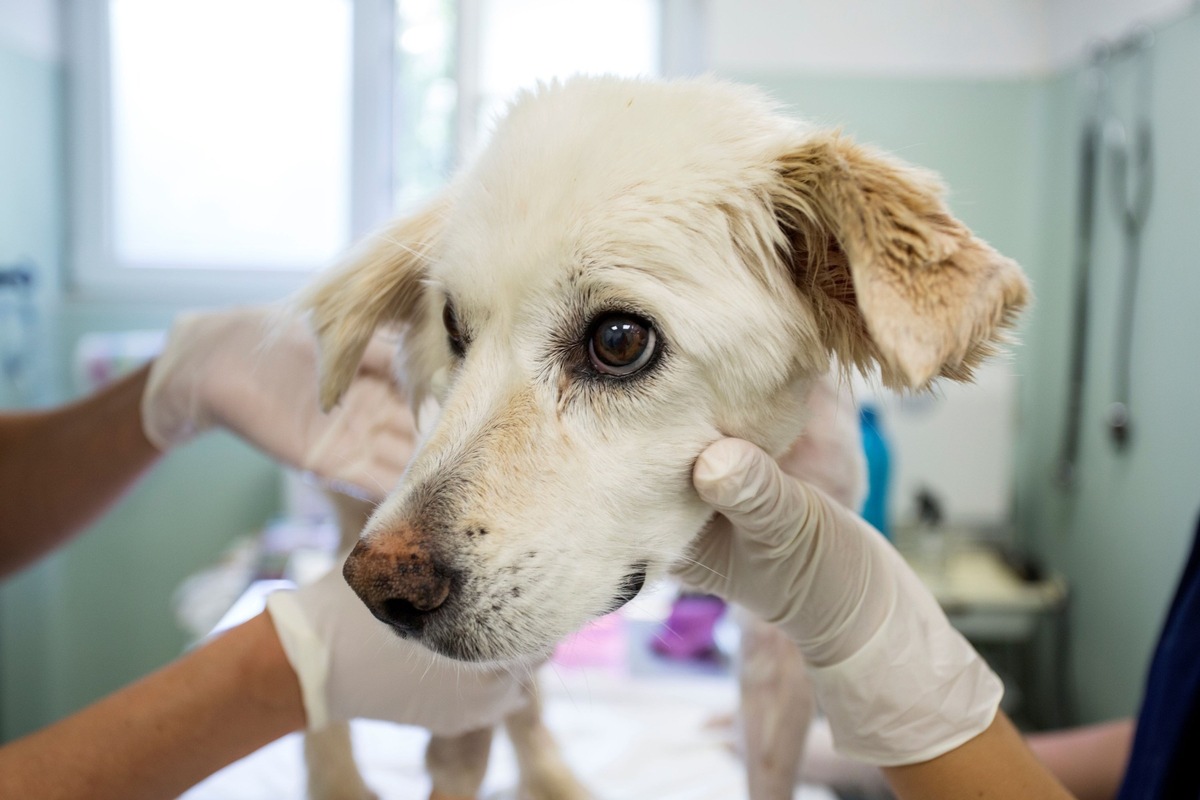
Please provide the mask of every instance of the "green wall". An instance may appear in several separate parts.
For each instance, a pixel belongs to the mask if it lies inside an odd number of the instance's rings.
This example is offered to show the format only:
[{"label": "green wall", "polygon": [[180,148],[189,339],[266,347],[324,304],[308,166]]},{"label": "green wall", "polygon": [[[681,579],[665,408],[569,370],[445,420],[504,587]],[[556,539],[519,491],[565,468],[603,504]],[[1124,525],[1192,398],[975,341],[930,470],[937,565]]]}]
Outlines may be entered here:
[{"label": "green wall", "polygon": [[[31,259],[41,270],[38,304],[43,320],[51,307],[61,255],[63,217],[61,139],[61,74],[58,66],[0,48],[0,146],[0,265]],[[42,563],[0,585],[0,741],[18,727],[26,728],[45,719],[44,710],[48,685],[43,677],[50,664],[48,614],[54,576],[53,564]],[[47,400],[50,395],[48,364],[53,347],[49,325],[41,325],[44,336],[36,387],[29,400]],[[0,397],[16,400],[15,392],[3,391]]]},{"label": "green wall", "polygon": [[1025,80],[956,80],[856,78],[829,76],[811,77],[743,74],[730,77],[761,85],[799,117],[821,126],[838,127],[859,141],[874,144],[910,162],[939,172],[949,188],[949,202],[954,212],[976,232],[1006,254],[1025,264],[1033,257],[1037,243],[1035,210],[1038,138],[1042,127],[1041,85]]},{"label": "green wall", "polygon": [[[1016,362],[1020,377],[1014,512],[1016,538],[1071,581],[1070,658],[1078,720],[1087,722],[1135,712],[1146,668],[1200,508],[1200,313],[1200,226],[1195,221],[1200,202],[1200,21],[1193,16],[1160,32],[1154,54],[1154,120],[1158,162],[1152,212],[1146,233],[1134,349],[1134,442],[1126,454],[1117,454],[1106,439],[1102,416],[1110,398],[1121,247],[1109,194],[1109,166],[1101,179],[1092,300],[1091,350],[1085,398],[1082,464],[1078,486],[1066,493],[1052,482],[1060,441],[1068,362],[1079,128],[1084,91],[1082,67],[1046,79],[976,80],[893,79],[782,75],[731,75],[763,85],[802,116],[835,126],[941,173],[950,187],[952,210],[983,237],[1024,266],[1034,284],[1036,302],[1022,324]],[[1118,108],[1128,120],[1132,94],[1131,65],[1119,63],[1113,73]]]},{"label": "green wall", "polygon": [[[1127,453],[1117,453],[1107,439],[1103,416],[1111,397],[1122,246],[1110,193],[1112,169],[1106,164],[1101,175],[1091,303],[1090,350],[1082,422],[1083,435],[1078,485],[1070,492],[1058,489],[1051,480],[1059,449],[1068,364],[1079,130],[1085,91],[1081,70],[1060,76],[1045,88],[1046,126],[1040,170],[1039,258],[1031,263],[1040,301],[1025,339],[1017,519],[1049,562],[1070,575],[1074,586],[1072,654],[1080,712],[1087,721],[1126,714],[1136,709],[1146,668],[1200,510],[1200,315],[1200,227],[1195,220],[1200,209],[1200,20],[1193,16],[1159,32],[1153,54],[1153,122],[1157,162],[1153,203],[1145,235],[1133,351],[1133,440]],[[1116,107],[1124,121],[1132,120],[1132,64],[1122,62],[1113,72]]]},{"label": "green wall", "polygon": [[[279,507],[278,471],[270,462],[231,437],[213,434],[172,454],[99,523],[67,547],[24,572],[0,582],[0,742],[25,733],[73,711],[177,656],[186,644],[170,607],[172,592],[188,574],[208,564],[232,538],[259,528]],[[62,75],[61,66],[0,48],[0,264],[32,258],[41,272],[39,303],[42,318],[37,391],[15,400],[0,392],[0,405],[46,405],[67,400],[74,394],[71,378],[72,352],[79,337],[90,331],[165,328],[179,308],[165,306],[86,303],[63,295],[59,289],[66,224],[63,179]]]},{"label": "green wall", "polygon": [[[39,272],[36,284],[36,300],[43,319],[56,294],[62,253],[63,201],[61,72],[59,66],[9,51],[0,44],[0,267],[31,262]],[[34,366],[34,380],[29,388],[19,390],[0,378],[0,405],[46,401],[52,392],[48,357],[53,348],[52,332],[44,325],[37,340],[41,348]]]}]

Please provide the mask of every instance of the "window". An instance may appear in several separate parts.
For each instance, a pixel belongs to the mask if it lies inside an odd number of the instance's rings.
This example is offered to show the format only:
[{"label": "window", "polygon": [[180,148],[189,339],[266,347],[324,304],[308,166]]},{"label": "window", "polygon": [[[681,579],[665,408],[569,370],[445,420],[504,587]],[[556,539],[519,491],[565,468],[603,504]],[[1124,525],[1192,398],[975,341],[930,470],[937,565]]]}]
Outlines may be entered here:
[{"label": "window", "polygon": [[333,262],[350,243],[394,213],[408,210],[437,191],[461,157],[476,148],[514,90],[575,72],[658,75],[669,43],[662,21],[695,16],[699,0],[179,0],[80,0],[69,5],[73,95],[71,101],[73,282],[77,291],[92,296],[230,300],[277,297],[299,285],[309,273]]},{"label": "window", "polygon": [[315,266],[333,259],[348,241],[351,66],[351,8],[348,0],[113,0],[109,3],[111,211],[113,257],[131,267],[208,266],[216,268],[284,269]]},{"label": "window", "polygon": [[629,76],[653,76],[659,73],[659,4],[653,0],[608,0],[604,2],[563,2],[559,0],[483,0],[479,5],[477,109],[474,137],[463,143],[469,148],[485,136],[489,127],[502,112],[508,99],[517,91],[543,81],[566,77],[574,73],[611,73]]}]

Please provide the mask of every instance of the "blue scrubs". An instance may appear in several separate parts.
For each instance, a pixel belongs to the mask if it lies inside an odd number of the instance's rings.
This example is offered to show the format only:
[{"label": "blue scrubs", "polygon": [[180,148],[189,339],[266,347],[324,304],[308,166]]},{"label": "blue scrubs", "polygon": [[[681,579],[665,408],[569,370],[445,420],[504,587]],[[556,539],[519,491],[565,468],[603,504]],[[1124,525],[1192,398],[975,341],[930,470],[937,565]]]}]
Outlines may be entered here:
[{"label": "blue scrubs", "polygon": [[1118,800],[1200,800],[1200,528],[1198,524],[1190,556],[1177,589],[1149,671],[1129,764]]}]

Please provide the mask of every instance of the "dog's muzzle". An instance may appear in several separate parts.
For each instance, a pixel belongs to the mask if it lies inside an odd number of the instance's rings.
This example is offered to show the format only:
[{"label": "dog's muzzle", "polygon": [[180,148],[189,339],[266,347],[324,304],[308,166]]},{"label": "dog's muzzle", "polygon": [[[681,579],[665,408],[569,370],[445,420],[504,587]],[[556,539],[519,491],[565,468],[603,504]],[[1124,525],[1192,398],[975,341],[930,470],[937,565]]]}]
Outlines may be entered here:
[{"label": "dog's muzzle", "polygon": [[605,613],[611,613],[619,609],[636,597],[643,587],[647,576],[647,566],[644,562],[633,565],[633,570],[622,579],[612,603]]},{"label": "dog's muzzle", "polygon": [[422,547],[405,531],[376,534],[357,543],[343,565],[343,577],[375,617],[405,637],[419,634],[433,615],[447,603],[456,583],[454,572],[441,564],[428,548]]}]

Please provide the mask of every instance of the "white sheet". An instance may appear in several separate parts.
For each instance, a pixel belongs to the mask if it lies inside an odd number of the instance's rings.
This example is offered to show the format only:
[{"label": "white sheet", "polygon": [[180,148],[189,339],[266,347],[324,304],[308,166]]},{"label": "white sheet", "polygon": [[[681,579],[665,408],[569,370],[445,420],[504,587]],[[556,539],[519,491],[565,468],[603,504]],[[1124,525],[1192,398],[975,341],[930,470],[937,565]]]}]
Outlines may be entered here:
[{"label": "white sheet", "polygon": [[[726,733],[708,726],[712,719],[733,710],[736,692],[732,679],[722,676],[634,678],[607,670],[565,668],[551,665],[542,674],[547,724],[553,729],[569,763],[600,800],[739,800],[746,797],[742,765],[729,748]],[[353,723],[356,755],[366,780],[382,800],[423,800],[430,787],[422,762],[427,735],[423,730],[367,721]],[[305,796],[302,742],[298,734],[284,738],[220,772],[184,795],[184,800],[302,800]],[[508,741],[501,734],[496,738],[482,797],[491,800],[515,800],[516,767]],[[834,800],[835,795],[819,787],[800,787],[795,800]]]}]

